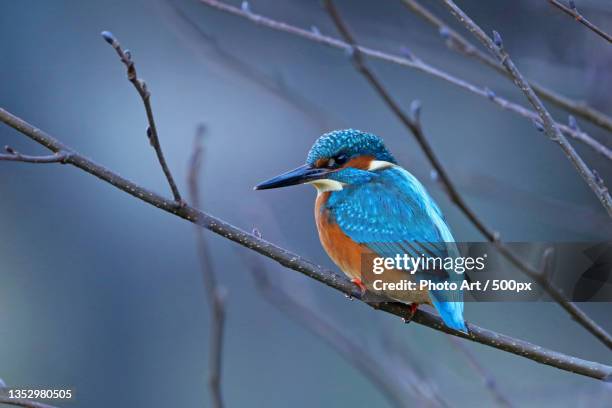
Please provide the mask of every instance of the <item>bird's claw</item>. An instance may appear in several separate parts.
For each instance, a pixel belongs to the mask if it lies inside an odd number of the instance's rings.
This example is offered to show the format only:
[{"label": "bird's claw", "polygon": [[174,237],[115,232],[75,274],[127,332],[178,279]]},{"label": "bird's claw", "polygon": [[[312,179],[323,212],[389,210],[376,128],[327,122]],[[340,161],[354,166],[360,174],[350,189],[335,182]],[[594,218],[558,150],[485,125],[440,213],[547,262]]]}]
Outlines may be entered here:
[{"label": "bird's claw", "polygon": [[362,298],[365,294],[367,289],[366,287],[361,280],[362,279],[356,278],[354,278],[350,281],[354,284],[359,288],[361,296]]},{"label": "bird's claw", "polygon": [[418,304],[416,303],[412,303],[408,305],[408,312],[406,316],[407,317],[403,317],[403,322],[407,324],[411,322],[418,308]]}]

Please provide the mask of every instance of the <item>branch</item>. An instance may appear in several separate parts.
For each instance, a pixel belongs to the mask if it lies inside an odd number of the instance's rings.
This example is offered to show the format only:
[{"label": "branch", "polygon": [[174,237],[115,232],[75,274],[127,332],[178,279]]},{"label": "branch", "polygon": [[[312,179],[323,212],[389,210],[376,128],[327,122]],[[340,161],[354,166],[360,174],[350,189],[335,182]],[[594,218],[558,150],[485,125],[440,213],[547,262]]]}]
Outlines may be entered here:
[{"label": "branch", "polygon": [[[240,245],[267,257],[290,269],[294,270],[325,284],[351,297],[358,298],[360,294],[353,284],[345,277],[323,268],[291,252],[246,232],[222,220],[188,205],[176,206],[174,201],[163,197],[125,178],[85,157],[48,134],[1,108],[0,109],[0,121],[52,151],[65,151],[71,153],[66,162],[106,182],[140,200],[209,230]],[[467,339],[566,371],[606,381],[612,380],[612,366],[585,360],[547,349],[531,343],[467,323],[469,334],[453,330],[444,325],[440,318],[426,311],[418,310],[412,320],[433,329]],[[398,303],[391,302],[370,304],[371,307],[402,317],[406,316],[409,307]]]},{"label": "branch", "polygon": [[569,0],[569,7],[557,0],[549,0],[550,3],[568,15],[572,17],[577,21],[582,24],[595,33],[610,43],[612,43],[612,36],[604,31],[584,17],[577,9],[574,0]]},{"label": "branch", "polygon": [[589,168],[564,136],[548,111],[512,61],[509,55],[505,49],[500,35],[495,30],[493,40],[451,0],[442,0],[456,18],[461,23],[484,45],[496,56],[512,77],[515,83],[523,92],[537,113],[539,117],[536,121],[536,126],[541,127],[551,140],[559,145],[567,157],[597,197],[610,216],[612,217],[612,198],[600,177],[596,177],[593,171]]},{"label": "branch", "polygon": [[[213,407],[220,408],[224,407],[221,389],[221,381],[224,328],[225,324],[224,289],[217,284],[217,280],[213,268],[212,261],[202,229],[197,226],[198,221],[196,218],[195,223],[197,249],[211,314],[211,320],[209,362],[209,385],[211,392]],[[204,125],[199,126],[194,139],[194,146],[189,168],[188,179],[191,201],[194,207],[199,208],[199,174],[201,166],[203,152],[202,141],[204,134]]]},{"label": "branch", "polygon": [[326,8],[337,28],[348,44],[353,45],[352,59],[357,69],[368,81],[404,126],[411,132],[437,174],[438,178],[452,202],[459,208],[480,233],[497,248],[504,257],[525,274],[542,286],[555,302],[562,306],[570,316],[608,347],[612,349],[612,336],[608,333],[574,304],[568,301],[562,293],[549,281],[542,276],[540,272],[521,259],[508,247],[501,242],[499,233],[490,229],[467,204],[459,193],[457,189],[429,143],[422,129],[419,117],[420,107],[413,104],[413,113],[412,117],[404,113],[372,71],[366,66],[359,47],[333,4],[332,0],[323,0]]},{"label": "branch", "polygon": [[18,152],[9,146],[3,147],[8,154],[0,154],[0,161],[16,161],[21,162],[42,164],[51,163],[60,163],[64,164],[68,158],[69,154],[65,152],[57,152],[53,154],[49,155],[36,156],[30,155],[24,155]]},{"label": "branch", "polygon": [[105,41],[110,44],[117,53],[121,61],[127,67],[127,78],[134,86],[141,98],[145,108],[148,124],[146,131],[149,141],[156,153],[160,165],[171,189],[175,201],[177,205],[182,205],[183,201],[164,156],[159,140],[158,133],[154,118],[150,101],[150,93],[145,82],[137,76],[135,65],[129,50],[123,50],[120,44],[111,33],[104,30],[101,34]]},{"label": "branch", "polygon": [[[411,68],[452,84],[460,88],[484,98],[509,111],[528,119],[533,122],[539,118],[537,113],[517,104],[495,95],[490,89],[476,86],[462,79],[453,76],[440,69],[426,63],[414,55],[410,58],[405,58],[362,46],[358,46],[358,50],[365,56],[396,64],[404,67]],[[346,52],[351,52],[351,45],[338,39],[323,35],[318,30],[310,31],[306,30],[256,14],[249,10],[243,10],[216,0],[199,0],[202,4],[239,17],[245,18],[254,23],[275,30],[291,34],[318,43],[342,50]],[[569,136],[584,143],[596,152],[609,160],[612,160],[612,151],[583,131],[561,124],[557,124],[562,131]]]},{"label": "branch", "polygon": [[[466,56],[473,58],[481,63],[490,67],[506,77],[511,78],[510,74],[506,70],[496,59],[481,51],[469,41],[461,35],[447,26],[444,22],[431,11],[421,4],[416,0],[401,0],[404,5],[416,15],[437,29],[449,48]],[[544,99],[577,116],[581,117],[606,130],[612,131],[612,118],[585,103],[571,99],[530,80],[530,84],[535,93]]]}]

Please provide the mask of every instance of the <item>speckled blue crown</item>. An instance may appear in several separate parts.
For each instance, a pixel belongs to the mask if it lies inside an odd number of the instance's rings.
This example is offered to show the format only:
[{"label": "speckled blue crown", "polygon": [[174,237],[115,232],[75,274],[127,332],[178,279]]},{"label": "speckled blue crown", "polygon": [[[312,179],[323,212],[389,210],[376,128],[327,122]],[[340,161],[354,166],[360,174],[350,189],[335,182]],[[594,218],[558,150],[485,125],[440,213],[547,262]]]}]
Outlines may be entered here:
[{"label": "speckled blue crown", "polygon": [[351,158],[359,156],[373,156],[376,160],[387,161],[392,163],[396,163],[396,161],[386,148],[381,138],[373,134],[363,132],[353,129],[346,129],[344,130],[337,130],[324,134],[318,138],[309,152],[306,161],[309,164],[314,164],[318,159],[335,157],[340,154],[344,154]]}]

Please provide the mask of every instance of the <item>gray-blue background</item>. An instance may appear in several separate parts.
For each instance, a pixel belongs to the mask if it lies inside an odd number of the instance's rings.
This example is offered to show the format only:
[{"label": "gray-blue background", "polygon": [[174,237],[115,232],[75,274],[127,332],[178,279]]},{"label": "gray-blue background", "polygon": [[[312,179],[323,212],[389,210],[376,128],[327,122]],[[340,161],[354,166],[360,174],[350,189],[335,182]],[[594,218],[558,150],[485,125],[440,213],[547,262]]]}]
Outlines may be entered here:
[{"label": "gray-blue background", "polygon": [[[268,192],[252,192],[255,183],[302,163],[313,140],[324,131],[350,126],[380,134],[403,165],[423,180],[444,210],[458,240],[479,240],[479,235],[429,178],[429,167],[413,140],[354,69],[342,52],[263,28],[197,4],[195,0],[178,1],[180,9],[204,32],[199,34],[164,1],[1,0],[0,5],[0,104],[99,162],[152,189],[168,194],[166,183],[146,139],[143,108],[114,52],[98,35],[110,29],[133,54],[142,77],[148,82],[164,150],[181,188],[186,191],[186,168],[197,123],[207,123],[206,154],[202,184],[204,209],[248,230],[256,225],[265,237],[328,267],[333,267],[318,242],[312,215],[314,193],[308,186]],[[69,406],[90,407],[123,406],[201,406],[210,404],[206,385],[208,313],[194,247],[192,226],[141,202],[73,168],[56,165],[32,165],[3,162],[0,169],[0,376],[10,385],[32,385],[76,388],[77,397]],[[610,239],[611,226],[602,208],[558,148],[526,120],[503,111],[491,103],[424,74],[374,61],[372,65],[405,108],[414,98],[423,101],[423,121],[427,135],[470,205],[507,240],[576,241]],[[228,407],[386,406],[382,395],[330,348],[261,299],[235,245],[207,233],[217,273],[229,292],[223,388]],[[587,100],[609,113],[612,49],[605,42],[540,1],[460,1],[485,30],[498,29],[523,73],[574,98]],[[350,333],[380,359],[388,358],[380,339],[391,336],[418,360],[451,406],[489,406],[493,403],[475,372],[442,334],[374,311],[303,277],[265,261],[276,282],[288,284],[295,296]],[[490,70],[447,51],[435,30],[415,18],[396,1],[343,1],[337,2],[362,43],[395,53],[403,44],[424,59],[524,104],[524,99],[511,85]],[[611,394],[602,384],[485,347],[468,344],[513,402],[521,406],[609,406]],[[555,304],[467,304],[466,317],[471,322],[581,357],[611,363],[609,351],[574,323]],[[316,24],[323,33],[337,34],[317,1],[251,1],[252,10],[306,28]],[[610,1],[584,1],[579,5],[603,27],[612,30]],[[28,154],[44,151],[14,131],[2,125],[0,141]],[[609,303],[582,306],[608,330],[612,330]],[[578,152],[606,178],[612,180],[611,166],[577,143]],[[611,135],[582,123],[593,135],[608,145]],[[427,1],[448,21],[452,20],[437,2]],[[567,114],[551,110],[563,122]]]}]

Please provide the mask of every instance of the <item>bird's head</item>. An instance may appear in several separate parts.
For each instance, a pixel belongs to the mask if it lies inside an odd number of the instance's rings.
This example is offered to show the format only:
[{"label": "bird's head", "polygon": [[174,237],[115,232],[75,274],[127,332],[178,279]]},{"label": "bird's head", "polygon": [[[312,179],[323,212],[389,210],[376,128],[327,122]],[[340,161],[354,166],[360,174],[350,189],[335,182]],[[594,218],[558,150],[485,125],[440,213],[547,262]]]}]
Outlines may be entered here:
[{"label": "bird's head", "polygon": [[282,174],[257,185],[256,190],[270,189],[300,184],[312,184],[321,192],[342,190],[343,186],[363,183],[368,181],[374,176],[376,171],[395,165],[396,161],[386,148],[381,138],[375,135],[351,129],[334,131],[320,136],[309,151],[305,164],[295,169]]}]

